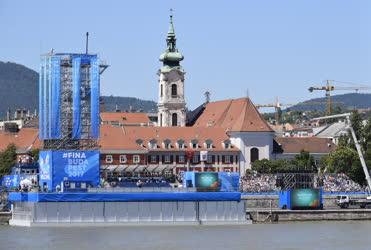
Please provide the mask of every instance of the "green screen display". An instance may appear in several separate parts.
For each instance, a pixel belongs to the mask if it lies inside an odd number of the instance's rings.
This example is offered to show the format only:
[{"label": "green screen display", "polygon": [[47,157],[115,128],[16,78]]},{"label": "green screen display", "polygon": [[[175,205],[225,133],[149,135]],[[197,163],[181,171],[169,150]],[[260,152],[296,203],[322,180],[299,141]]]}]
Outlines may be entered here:
[{"label": "green screen display", "polygon": [[320,190],[318,189],[295,189],[291,191],[291,207],[294,208],[319,208],[321,204],[320,203]]},{"label": "green screen display", "polygon": [[198,192],[199,191],[219,191],[220,185],[218,177],[218,173],[212,172],[196,172],[195,175],[195,186]]}]

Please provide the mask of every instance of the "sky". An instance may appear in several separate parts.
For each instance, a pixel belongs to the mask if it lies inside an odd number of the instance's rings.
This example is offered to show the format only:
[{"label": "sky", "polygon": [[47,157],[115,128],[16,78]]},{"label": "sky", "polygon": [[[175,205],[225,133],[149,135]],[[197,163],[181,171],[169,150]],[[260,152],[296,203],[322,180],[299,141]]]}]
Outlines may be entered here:
[{"label": "sky", "polygon": [[[0,61],[9,61],[21,64],[38,71],[40,55],[53,49],[57,52],[85,52],[85,32],[90,32],[89,51],[97,54],[110,65],[101,78],[101,91],[102,95],[128,96],[157,101],[158,89],[158,79],[157,72],[161,65],[158,59],[166,47],[165,39],[169,24],[169,8],[174,9],[174,22],[178,48],[185,58],[182,65],[186,72],[185,83],[185,91],[188,108],[193,109],[205,100],[204,91],[211,91],[211,101],[249,96],[256,104],[273,103],[278,96],[280,102],[291,104],[311,98],[324,96],[323,92],[308,93],[308,87],[315,85],[322,86],[327,79],[371,85],[371,1],[350,0],[267,0],[255,1],[243,0],[239,1],[197,0],[180,1],[172,0],[146,1],[142,0],[122,1],[71,0],[55,1],[0,0]],[[336,94],[345,93],[337,90]]]}]

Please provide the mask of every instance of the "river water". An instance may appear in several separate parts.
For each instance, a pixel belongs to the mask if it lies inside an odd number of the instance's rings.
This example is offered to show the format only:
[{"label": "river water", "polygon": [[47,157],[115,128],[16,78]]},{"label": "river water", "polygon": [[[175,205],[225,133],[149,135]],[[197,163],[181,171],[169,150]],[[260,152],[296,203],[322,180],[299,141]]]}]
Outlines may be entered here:
[{"label": "river water", "polygon": [[87,249],[91,250],[100,249],[174,249],[178,250],[187,249],[208,249],[212,250],[223,249],[229,250],[240,249],[339,249],[371,249],[371,222],[367,221],[363,222],[355,221],[351,222],[312,222],[269,224],[264,224],[240,226],[149,226],[127,227],[74,227],[68,228],[64,227],[56,228],[27,228],[4,226],[0,226],[0,249],[24,249],[66,249],[70,250],[79,249]]}]

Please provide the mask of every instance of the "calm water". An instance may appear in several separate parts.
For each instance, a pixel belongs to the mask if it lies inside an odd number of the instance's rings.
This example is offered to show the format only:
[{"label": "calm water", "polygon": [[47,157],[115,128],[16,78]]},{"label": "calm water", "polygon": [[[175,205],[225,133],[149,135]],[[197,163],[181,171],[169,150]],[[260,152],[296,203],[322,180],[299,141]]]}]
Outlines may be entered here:
[{"label": "calm water", "polygon": [[0,249],[39,249],[90,249],[178,249],[208,249],[212,250],[221,249],[231,250],[236,249],[362,249],[371,249],[371,222],[311,222],[307,223],[273,224],[265,225],[231,226],[185,226],[171,227],[167,226],[157,227],[153,226],[145,227],[106,227],[56,228],[24,228],[4,226],[0,226]]}]

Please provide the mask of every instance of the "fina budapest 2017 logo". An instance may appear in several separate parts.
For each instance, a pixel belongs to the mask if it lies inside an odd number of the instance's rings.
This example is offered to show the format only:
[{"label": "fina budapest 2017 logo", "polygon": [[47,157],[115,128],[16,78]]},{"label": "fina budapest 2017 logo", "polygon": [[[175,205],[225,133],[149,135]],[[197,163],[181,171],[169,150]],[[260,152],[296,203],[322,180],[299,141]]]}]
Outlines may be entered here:
[{"label": "fina budapest 2017 logo", "polygon": [[66,153],[63,153],[62,159],[67,159],[67,161],[68,161],[65,167],[65,172],[68,176],[69,177],[80,177],[84,175],[88,169],[88,161],[85,153],[83,152],[70,152]]},{"label": "fina budapest 2017 logo", "polygon": [[40,173],[40,179],[46,180],[50,180],[50,167],[49,160],[49,156],[48,154],[44,157],[46,158],[40,157],[39,161]]}]

